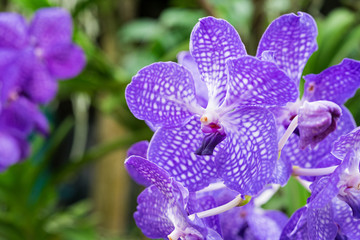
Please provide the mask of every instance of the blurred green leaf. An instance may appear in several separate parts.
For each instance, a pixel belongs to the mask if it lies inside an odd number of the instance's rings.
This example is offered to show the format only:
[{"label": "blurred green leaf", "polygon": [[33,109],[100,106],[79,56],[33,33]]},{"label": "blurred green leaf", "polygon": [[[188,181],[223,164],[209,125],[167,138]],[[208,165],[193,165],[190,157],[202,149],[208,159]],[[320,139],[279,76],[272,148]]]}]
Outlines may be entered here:
[{"label": "blurred green leaf", "polygon": [[201,10],[187,9],[173,8],[169,8],[165,10],[164,10],[161,15],[159,19],[159,22],[164,26],[168,28],[179,27],[185,28],[189,30],[189,31],[193,28],[200,18],[205,16],[204,12]]},{"label": "blurred green leaf", "polygon": [[151,19],[138,19],[140,20],[135,20],[130,22],[127,24],[120,30],[119,35],[120,39],[125,43],[130,42],[148,42],[153,40],[159,37],[163,34],[165,29],[158,22],[158,21]]},{"label": "blurred green leaf", "polygon": [[330,63],[330,66],[338,64],[345,58],[348,57],[355,59],[360,60],[360,40],[359,42],[360,36],[360,26],[358,26],[352,30],[342,42],[335,55],[332,59]]},{"label": "blurred green leaf", "polygon": [[11,0],[21,8],[25,9],[28,11],[33,12],[40,8],[47,7],[49,7],[53,5],[47,0]]},{"label": "blurred green leaf", "polygon": [[287,185],[280,189],[267,203],[263,205],[263,208],[268,209],[273,209],[283,211],[285,211],[289,217],[298,209],[305,206],[307,198],[311,195],[310,194],[307,189],[306,189],[293,177],[291,177],[288,182]]},{"label": "blurred green leaf", "polygon": [[324,21],[318,23],[319,35],[317,39],[319,48],[313,55],[309,60],[305,69],[304,70],[304,76],[308,73],[319,73],[323,70],[329,67],[335,56],[343,44],[346,39],[347,35],[352,28],[355,23],[356,18],[354,13],[348,10],[344,9],[337,9],[332,12]]}]

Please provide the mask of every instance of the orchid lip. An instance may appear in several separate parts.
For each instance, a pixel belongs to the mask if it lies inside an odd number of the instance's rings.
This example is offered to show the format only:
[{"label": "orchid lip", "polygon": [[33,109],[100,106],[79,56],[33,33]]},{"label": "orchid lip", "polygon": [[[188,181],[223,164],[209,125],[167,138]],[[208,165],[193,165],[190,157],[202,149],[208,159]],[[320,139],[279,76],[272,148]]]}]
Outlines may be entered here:
[{"label": "orchid lip", "polygon": [[225,133],[220,133],[219,131],[215,131],[215,132],[208,134],[207,133],[203,139],[201,146],[195,151],[195,154],[200,155],[213,155],[213,152],[216,146],[220,143],[225,139],[226,135]]}]

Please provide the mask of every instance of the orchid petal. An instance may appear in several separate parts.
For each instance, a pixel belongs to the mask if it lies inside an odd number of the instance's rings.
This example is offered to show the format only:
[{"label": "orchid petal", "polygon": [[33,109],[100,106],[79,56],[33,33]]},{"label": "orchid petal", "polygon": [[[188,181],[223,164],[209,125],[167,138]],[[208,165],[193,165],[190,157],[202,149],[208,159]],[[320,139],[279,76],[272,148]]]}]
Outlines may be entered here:
[{"label": "orchid petal", "polygon": [[277,149],[277,139],[275,123],[273,116],[269,111],[263,108],[255,107],[247,107],[237,109],[227,115],[227,122],[230,122],[229,126],[225,126],[225,129],[228,129],[227,136],[224,142],[224,146],[216,156],[215,161],[218,171],[224,182],[228,187],[237,191],[242,194],[253,195],[259,192],[269,180],[273,172],[278,154]]},{"label": "orchid petal", "polygon": [[357,127],[349,133],[345,135],[340,136],[334,143],[332,151],[332,154],[341,159],[344,159],[347,153],[351,150],[358,147],[357,145],[359,144],[360,140],[360,127]]},{"label": "orchid petal", "polygon": [[347,99],[351,98],[355,94],[356,90],[360,87],[360,61],[349,59],[344,59],[340,64],[332,66],[322,72],[318,74],[312,74],[304,76],[305,81],[304,92],[304,98],[308,100],[308,101],[325,100],[331,101],[340,105],[345,103]]},{"label": "orchid petal", "polygon": [[133,78],[131,83],[127,86],[125,94],[128,106],[133,114],[139,119],[149,121],[154,127],[165,126],[169,127],[170,126],[174,127],[182,125],[185,122],[194,114],[192,106],[196,101],[194,83],[190,72],[185,68],[175,63],[169,62],[162,62],[158,63],[155,63],[140,70]]},{"label": "orchid petal", "polygon": [[206,107],[208,103],[208,91],[207,86],[205,82],[201,80],[201,77],[197,64],[194,59],[189,52],[185,51],[181,52],[177,55],[178,63],[185,67],[186,68],[190,71],[194,80],[196,96],[198,102],[200,106],[206,108]]},{"label": "orchid petal", "polygon": [[0,48],[19,49],[23,48],[27,42],[28,41],[26,21],[25,21],[24,17],[19,14],[15,13],[6,13],[2,12],[1,14],[0,12]]},{"label": "orchid petal", "polygon": [[268,27],[260,41],[256,56],[261,57],[264,51],[272,51],[274,56],[275,61],[281,70],[283,70],[298,86],[303,69],[307,61],[313,52],[317,50],[317,45],[316,41],[317,33],[317,28],[314,19],[308,14],[299,11],[298,15],[293,14],[287,14],[280,17],[273,21]]},{"label": "orchid petal", "polygon": [[298,91],[296,86],[285,73],[280,70],[274,63],[260,60],[250,56],[247,56],[236,59],[227,60],[227,64],[229,72],[229,85],[225,103],[226,106],[233,105],[237,106],[240,105],[285,105],[287,102],[296,101],[298,95]]},{"label": "orchid petal", "polygon": [[200,129],[200,123],[194,116],[188,123],[181,127],[173,128],[161,128],[156,131],[150,143],[148,153],[148,159],[168,171],[171,176],[181,183],[191,191],[196,191],[205,187],[217,178],[214,161],[214,156],[199,156],[194,153],[201,142],[203,138],[203,134]]},{"label": "orchid petal", "polygon": [[190,37],[190,52],[197,64],[203,81],[207,82],[209,93],[209,99],[214,106],[219,106],[225,97],[227,89],[227,83],[226,60],[232,58],[237,58],[246,55],[246,50],[236,30],[226,21],[221,19],[217,19],[213,17],[202,18],[195,26]]},{"label": "orchid petal", "polygon": [[47,68],[52,76],[57,79],[66,79],[74,77],[80,73],[83,69],[86,61],[84,53],[82,49],[76,45],[69,43],[65,44],[58,44],[52,45],[44,50],[44,56]]},{"label": "orchid petal", "polygon": [[29,32],[30,36],[34,38],[36,42],[34,43],[42,47],[45,47],[60,43],[70,43],[72,35],[72,20],[70,14],[65,10],[61,8],[45,8],[37,11],[34,16],[29,28]]}]

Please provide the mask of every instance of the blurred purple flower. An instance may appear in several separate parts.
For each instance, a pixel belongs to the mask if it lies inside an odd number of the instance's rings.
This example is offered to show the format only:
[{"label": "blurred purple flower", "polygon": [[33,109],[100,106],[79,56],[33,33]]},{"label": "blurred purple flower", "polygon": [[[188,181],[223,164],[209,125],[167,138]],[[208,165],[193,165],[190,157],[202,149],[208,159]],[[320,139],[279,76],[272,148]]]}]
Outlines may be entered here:
[{"label": "blurred purple flower", "polygon": [[26,99],[27,98],[20,97],[15,101],[9,103],[6,108],[1,111],[0,116],[0,165],[0,171],[3,170],[25,158],[29,152],[29,147],[27,141],[27,137],[34,129],[46,135],[48,131],[48,127],[46,119],[39,110],[36,105]]},{"label": "blurred purple flower", "polygon": [[81,48],[72,43],[72,22],[70,14],[66,11],[60,8],[45,8],[37,11],[29,25],[22,16],[16,13],[0,13],[0,58],[1,56],[0,67],[2,74],[0,81],[0,102],[3,106],[8,101],[17,96],[25,96],[35,103],[47,103],[54,97],[57,91],[57,80],[71,78],[80,73],[85,64],[85,57]]},{"label": "blurred purple flower", "polygon": [[1,73],[0,82],[0,170],[4,170],[11,165],[27,157],[29,153],[28,135],[34,130],[46,135],[49,129],[47,119],[39,110],[36,104],[49,102],[55,95],[57,91],[57,80],[73,77],[80,73],[85,64],[85,57],[81,48],[72,43],[72,22],[70,14],[61,8],[44,8],[36,12],[31,23],[27,24],[23,16],[16,13],[0,13],[0,69]]}]

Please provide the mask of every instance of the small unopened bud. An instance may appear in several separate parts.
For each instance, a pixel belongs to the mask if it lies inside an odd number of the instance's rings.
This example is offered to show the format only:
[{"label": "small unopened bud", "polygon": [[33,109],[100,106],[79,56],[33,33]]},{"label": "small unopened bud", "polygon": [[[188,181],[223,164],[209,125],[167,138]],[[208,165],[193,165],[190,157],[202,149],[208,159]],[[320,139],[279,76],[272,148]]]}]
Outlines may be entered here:
[{"label": "small unopened bud", "polygon": [[337,122],[341,115],[342,111],[340,107],[336,104],[332,102],[328,101],[317,101],[313,102],[306,102],[299,108],[298,115],[299,116],[298,123],[298,127],[300,135],[300,148],[304,149],[309,145],[313,147],[322,140],[335,130],[336,130]]}]

